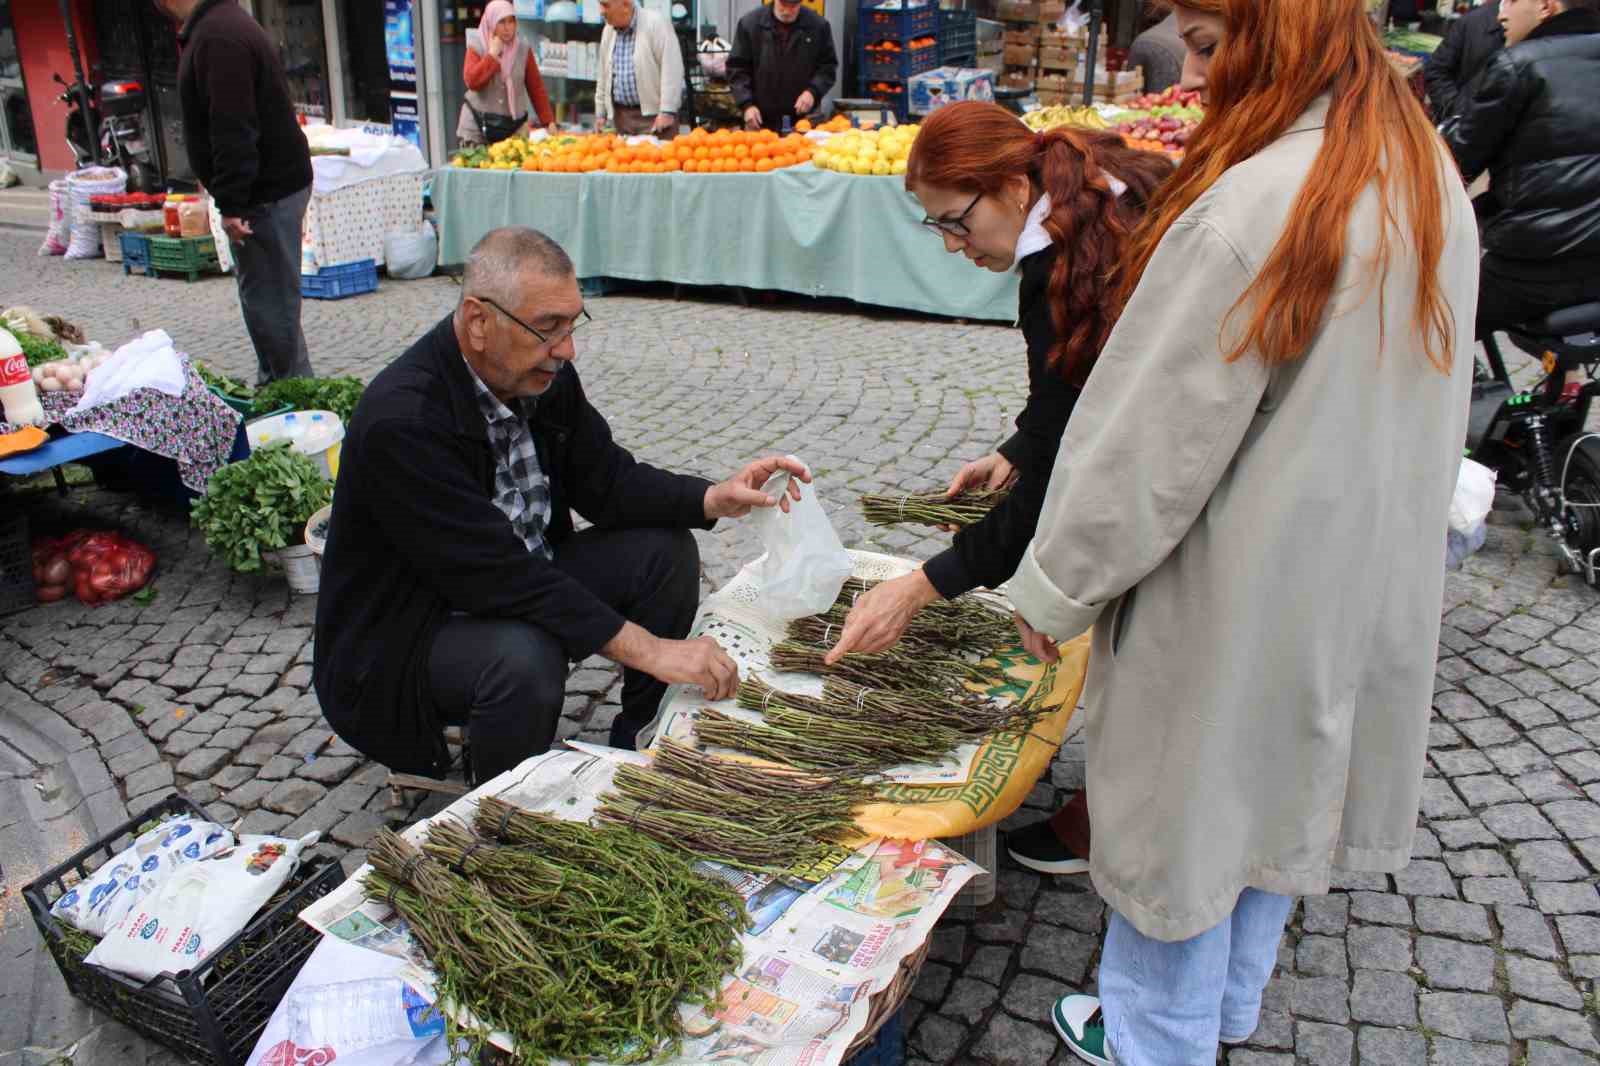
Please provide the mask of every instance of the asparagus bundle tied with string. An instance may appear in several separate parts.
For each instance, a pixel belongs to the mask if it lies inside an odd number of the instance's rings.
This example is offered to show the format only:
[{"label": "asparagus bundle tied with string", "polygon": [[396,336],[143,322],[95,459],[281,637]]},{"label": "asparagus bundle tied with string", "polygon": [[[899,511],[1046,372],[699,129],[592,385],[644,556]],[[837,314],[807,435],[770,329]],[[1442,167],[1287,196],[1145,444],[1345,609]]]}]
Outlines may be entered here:
[{"label": "asparagus bundle tied with string", "polygon": [[863,494],[859,500],[866,522],[875,525],[910,524],[932,526],[966,526],[981,520],[1010,493],[1009,487],[992,490],[968,490],[953,495],[940,491],[917,494]]},{"label": "asparagus bundle tied with string", "polygon": [[[905,636],[939,646],[987,652],[1016,644],[1018,640],[1015,623],[1011,615],[972,596],[963,595],[950,599],[939,599],[921,609],[907,628]],[[822,615],[810,616],[824,620],[820,624],[842,626],[856,600],[881,582],[853,577],[846,581],[833,607]],[[831,634],[836,639],[840,630],[836,629]]]},{"label": "asparagus bundle tied with string", "polygon": [[948,730],[951,734],[975,741],[993,734],[1030,729],[1040,715],[1036,705],[1021,700],[1007,703],[972,694],[959,697],[914,695],[868,687],[837,677],[825,678],[822,696],[807,696],[780,690],[753,676],[740,683],[737,695],[739,707],[764,712],[775,706],[858,722],[900,728],[932,727]]},{"label": "asparagus bundle tied with string", "polygon": [[847,655],[832,665],[824,662],[828,647],[786,640],[772,646],[768,658],[773,670],[828,676],[838,676],[868,687],[935,696],[962,691],[963,682],[987,684],[993,680],[994,669],[942,649],[936,654],[920,649],[895,647],[876,653]]},{"label": "asparagus bundle tied with string", "polygon": [[764,723],[748,722],[705,707],[696,716],[694,727],[696,738],[706,745],[733,749],[812,770],[863,775],[879,774],[906,763],[939,762],[963,742],[962,736],[950,730],[936,727],[891,728],[880,724],[864,724],[775,706],[763,714]]}]

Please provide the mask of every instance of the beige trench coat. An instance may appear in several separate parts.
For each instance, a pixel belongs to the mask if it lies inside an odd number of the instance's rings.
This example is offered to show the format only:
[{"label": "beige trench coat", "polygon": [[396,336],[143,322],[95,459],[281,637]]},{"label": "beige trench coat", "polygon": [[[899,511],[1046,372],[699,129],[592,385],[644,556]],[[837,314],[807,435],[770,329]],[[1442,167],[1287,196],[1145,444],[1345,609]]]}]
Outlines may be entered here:
[{"label": "beige trench coat", "polygon": [[1466,430],[1479,255],[1473,211],[1441,144],[1439,179],[1449,216],[1440,278],[1454,326],[1453,373],[1434,370],[1412,324],[1417,269],[1406,241],[1397,242],[1381,304],[1373,262],[1381,208],[1372,189],[1359,202],[1350,224],[1336,307],[1305,357],[1270,372],[1257,357],[1224,362],[1220,334],[1242,328],[1224,320],[1275,244],[1322,143],[1328,100],[1324,97],[1271,146],[1227,172],[1168,232],[1094,370],[1065,432],[1036,534],[1008,591],[1032,626],[1063,641],[1094,625],[1086,711],[1088,788],[1094,841],[1091,876],[1102,897],[1145,935],[1168,942],[1190,938],[1222,922],[1246,886],[1286,895],[1326,893],[1332,868],[1393,872],[1408,863],[1419,801],[1441,610],[1447,516]]}]

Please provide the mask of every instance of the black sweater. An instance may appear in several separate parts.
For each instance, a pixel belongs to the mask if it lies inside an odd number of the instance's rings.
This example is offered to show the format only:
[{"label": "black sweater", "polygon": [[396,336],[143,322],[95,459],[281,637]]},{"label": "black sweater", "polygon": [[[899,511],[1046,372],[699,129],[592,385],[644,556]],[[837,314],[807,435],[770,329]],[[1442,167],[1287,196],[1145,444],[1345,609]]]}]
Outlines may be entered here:
[{"label": "black sweater", "polygon": [[[395,771],[437,772],[444,754],[439,725],[426,686],[426,655],[439,626],[450,612],[525,621],[546,629],[575,661],[593,654],[621,630],[624,618],[553,564],[529,552],[493,501],[495,461],[451,318],[447,317],[375,378],[356,407],[343,442],[316,617],[314,683],[326,719],[346,742]],[[607,421],[588,403],[574,366],[567,363],[537,403],[530,424],[551,492],[551,521],[544,535],[556,552],[573,531],[570,507],[598,527],[710,528],[702,510],[709,482],[641,464],[613,440]]]},{"label": "black sweater", "polygon": [[997,449],[1017,470],[1018,478],[1009,495],[982,520],[957,532],[953,545],[924,564],[924,572],[938,593],[948,599],[977,587],[997,587],[1012,576],[1034,534],[1065,426],[1081,391],[1047,366],[1049,353],[1056,340],[1047,293],[1049,276],[1057,258],[1054,244],[1023,259],[1018,319],[1027,345],[1029,385],[1028,400],[1016,420],[1017,432]]},{"label": "black sweater", "polygon": [[193,12],[180,33],[179,91],[190,165],[224,216],[250,217],[252,210],[296,193],[313,182],[309,148],[290,99],[287,80],[275,47],[264,31],[235,0],[206,0]]}]

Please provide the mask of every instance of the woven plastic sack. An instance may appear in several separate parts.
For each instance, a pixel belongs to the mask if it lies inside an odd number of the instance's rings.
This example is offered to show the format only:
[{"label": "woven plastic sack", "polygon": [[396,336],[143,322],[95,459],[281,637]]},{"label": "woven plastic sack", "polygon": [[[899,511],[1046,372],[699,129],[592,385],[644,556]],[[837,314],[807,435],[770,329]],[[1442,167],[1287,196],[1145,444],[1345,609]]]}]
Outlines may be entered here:
[{"label": "woven plastic sack", "polygon": [[425,278],[431,275],[437,263],[438,239],[432,223],[424,221],[421,229],[415,232],[399,232],[386,235],[384,243],[384,254],[388,276],[393,279],[410,280]]},{"label": "woven plastic sack", "polygon": [[88,217],[92,211],[90,200],[92,196],[120,194],[126,192],[126,173],[121,168],[91,167],[70,173],[66,178],[71,226],[70,236],[65,254],[68,259],[96,258],[103,254],[103,250],[98,222]]},{"label": "woven plastic sack", "polygon": [[65,179],[57,179],[50,182],[48,186],[50,197],[50,213],[47,234],[38,251],[39,255],[60,256],[67,251],[70,223],[68,212],[67,183]]}]

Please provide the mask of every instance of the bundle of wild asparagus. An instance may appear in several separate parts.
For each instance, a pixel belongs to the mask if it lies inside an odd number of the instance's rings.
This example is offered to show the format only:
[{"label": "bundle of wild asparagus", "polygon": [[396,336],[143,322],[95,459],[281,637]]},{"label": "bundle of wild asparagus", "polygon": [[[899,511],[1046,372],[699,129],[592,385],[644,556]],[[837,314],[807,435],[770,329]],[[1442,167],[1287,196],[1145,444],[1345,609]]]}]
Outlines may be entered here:
[{"label": "bundle of wild asparagus", "polygon": [[870,798],[873,790],[857,778],[827,775],[780,766],[760,765],[714,756],[664,737],[649,768],[624,765],[614,774],[614,792],[604,796],[596,815],[602,820],[628,826],[702,858],[749,870],[798,874],[835,863],[849,851],[839,845],[854,838],[853,809]]},{"label": "bundle of wild asparagus", "polygon": [[970,490],[951,495],[942,491],[917,494],[862,494],[860,504],[867,523],[875,525],[912,524],[932,526],[964,526],[978,522],[1006,497],[1010,491],[1008,487],[995,490]]},{"label": "bundle of wild asparagus", "polygon": [[[696,875],[686,860],[632,829],[559,822],[489,798],[478,807],[477,834],[447,820],[434,824],[421,851],[387,830],[377,834],[368,851],[374,870],[364,881],[367,898],[387,901],[404,917],[429,959],[442,1001],[515,1038],[519,1063],[599,1058],[620,1063],[645,1062],[680,1046],[683,1034],[678,1003],[711,1003],[741,958],[737,937],[745,918],[741,899],[724,884]],[[485,1034],[464,1032],[452,1022],[452,1039],[459,1035],[480,1050]]]},{"label": "bundle of wild asparagus", "polygon": [[738,706],[762,712],[778,707],[890,728],[940,728],[968,740],[976,740],[996,733],[1027,730],[1038,719],[1040,708],[1034,703],[1019,700],[1008,704],[976,695],[913,694],[891,690],[878,690],[836,677],[825,678],[822,696],[807,696],[778,690],[756,677],[741,682],[737,695]]},{"label": "bundle of wild asparagus", "polygon": [[[955,648],[985,654],[998,648],[1015,645],[1018,639],[1014,621],[1010,615],[973,597],[964,595],[949,599],[939,599],[921,609],[907,628],[905,637],[947,648]],[[830,635],[836,640],[850,609],[861,595],[875,587],[880,582],[851,577],[845,583],[833,607],[824,614],[801,620],[815,633],[817,624],[810,619],[821,619],[820,626],[835,625]],[[818,638],[810,636],[803,639],[818,643]]]},{"label": "bundle of wild asparagus", "polygon": [[994,669],[957,655],[952,650],[898,645],[879,653],[846,655],[834,664],[824,662],[829,647],[785,639],[769,650],[769,662],[774,670],[840,677],[870,688],[888,689],[921,695],[937,696],[960,690],[961,682],[987,683],[993,679]]},{"label": "bundle of wild asparagus", "polygon": [[696,738],[706,745],[735,749],[813,771],[863,776],[880,773],[906,763],[939,762],[962,744],[964,737],[949,728],[922,725],[893,727],[772,706],[763,713],[763,723],[748,722],[705,707],[697,715],[694,726]]}]

